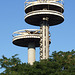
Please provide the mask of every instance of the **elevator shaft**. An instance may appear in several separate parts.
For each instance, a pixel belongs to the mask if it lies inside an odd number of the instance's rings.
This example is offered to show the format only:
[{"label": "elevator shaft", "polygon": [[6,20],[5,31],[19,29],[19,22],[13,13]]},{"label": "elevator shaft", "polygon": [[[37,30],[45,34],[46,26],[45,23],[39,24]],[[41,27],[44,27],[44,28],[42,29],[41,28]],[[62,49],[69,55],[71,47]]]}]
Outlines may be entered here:
[{"label": "elevator shaft", "polygon": [[48,59],[49,57],[49,25],[47,20],[43,20],[41,23],[41,27],[40,28],[42,36],[40,38],[40,60],[44,59]]}]

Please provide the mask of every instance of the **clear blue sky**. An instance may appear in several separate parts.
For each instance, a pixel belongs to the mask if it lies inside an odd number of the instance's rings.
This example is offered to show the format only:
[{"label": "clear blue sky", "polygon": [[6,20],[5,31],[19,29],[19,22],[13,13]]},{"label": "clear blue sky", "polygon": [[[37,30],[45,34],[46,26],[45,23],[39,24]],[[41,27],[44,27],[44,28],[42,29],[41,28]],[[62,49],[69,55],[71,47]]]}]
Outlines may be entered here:
[{"label": "clear blue sky", "polygon": [[[28,25],[29,24],[25,23],[24,18],[25,13],[24,12],[24,4],[25,0],[0,0],[0,57],[1,59],[2,55],[4,55],[9,58],[10,57],[15,54],[19,54],[19,56],[18,56],[21,60],[22,62],[26,62],[27,64],[27,48],[21,47],[16,46],[12,44],[12,33],[15,31],[23,29],[38,29],[40,28],[36,26]],[[50,54],[54,51],[72,51],[70,50],[75,49],[75,0],[64,0],[64,8],[65,10],[64,15],[65,21],[61,24],[60,24],[57,26],[50,27],[49,32],[50,30],[51,36],[51,42],[52,42],[50,46]],[[40,52],[39,48],[36,48],[36,59],[38,62],[39,58],[39,50]],[[0,72],[2,71],[1,69]]]}]

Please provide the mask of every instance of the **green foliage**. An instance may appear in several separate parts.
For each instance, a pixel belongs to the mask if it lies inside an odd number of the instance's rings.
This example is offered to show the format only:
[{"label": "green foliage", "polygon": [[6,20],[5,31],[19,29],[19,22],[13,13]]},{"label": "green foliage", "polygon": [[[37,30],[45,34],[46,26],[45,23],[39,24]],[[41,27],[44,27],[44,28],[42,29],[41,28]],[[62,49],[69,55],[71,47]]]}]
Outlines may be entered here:
[{"label": "green foliage", "polygon": [[0,59],[1,68],[6,68],[6,70],[2,73],[0,74],[3,75],[75,75],[75,52],[73,49],[70,53],[69,51],[67,52],[61,52],[63,51],[56,52],[56,51],[52,53],[52,57],[51,55],[50,58],[47,60],[42,60],[39,62],[34,62],[34,64],[32,65],[24,63],[21,63],[20,59],[15,57],[17,55],[12,56],[12,58],[7,59],[4,55],[2,59]]},{"label": "green foliage", "polygon": [[[3,55],[2,58],[1,60],[0,58],[0,67],[1,65],[0,69],[4,68],[7,69],[3,72],[6,73],[7,73],[11,71],[11,67],[15,67],[17,64],[21,64],[19,63],[21,62],[19,58],[16,58],[17,54],[16,53],[14,56],[11,57],[13,58],[9,58],[9,59]],[[3,73],[2,72],[2,74],[3,74]]]}]

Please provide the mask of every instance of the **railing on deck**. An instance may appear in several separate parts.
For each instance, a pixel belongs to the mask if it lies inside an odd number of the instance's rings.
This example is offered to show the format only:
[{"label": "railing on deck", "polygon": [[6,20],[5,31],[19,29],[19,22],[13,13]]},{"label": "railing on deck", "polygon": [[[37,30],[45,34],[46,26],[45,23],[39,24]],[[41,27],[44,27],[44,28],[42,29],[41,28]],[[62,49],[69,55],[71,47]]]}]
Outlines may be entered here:
[{"label": "railing on deck", "polygon": [[[28,30],[24,29],[26,30],[21,30],[14,32],[12,36],[13,36],[13,41],[14,39],[23,38],[39,38],[40,36],[40,35],[39,31],[41,30],[33,29],[26,29]],[[32,32],[34,33],[31,33]]]},{"label": "railing on deck", "polygon": [[64,1],[62,0],[26,0],[25,3],[25,7],[32,4],[39,3],[57,3],[63,5],[64,5]]}]

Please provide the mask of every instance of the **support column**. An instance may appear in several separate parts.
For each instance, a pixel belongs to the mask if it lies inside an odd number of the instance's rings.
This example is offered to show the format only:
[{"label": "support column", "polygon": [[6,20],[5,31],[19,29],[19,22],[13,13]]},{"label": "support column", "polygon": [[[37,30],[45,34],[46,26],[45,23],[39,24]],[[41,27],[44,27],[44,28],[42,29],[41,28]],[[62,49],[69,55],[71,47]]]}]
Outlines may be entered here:
[{"label": "support column", "polygon": [[[42,57],[40,57],[41,61],[43,59],[48,59],[49,57],[49,28],[48,21],[48,17],[45,18],[44,17],[42,23],[41,21],[41,25],[42,33],[41,31],[42,37],[39,39],[43,41],[40,41],[41,44],[40,45],[41,49],[40,47],[40,53],[42,53]],[[42,46],[41,47],[41,45],[42,45]]]},{"label": "support column", "polygon": [[42,30],[43,28],[43,35],[42,39],[43,37],[43,43],[42,41],[43,45],[43,59],[46,59],[46,27],[43,23]]},{"label": "support column", "polygon": [[49,26],[46,22],[46,59],[50,58],[49,57]]},{"label": "support column", "polygon": [[35,61],[35,44],[33,43],[29,43],[28,48],[28,62],[30,65],[34,65],[33,64]]}]

